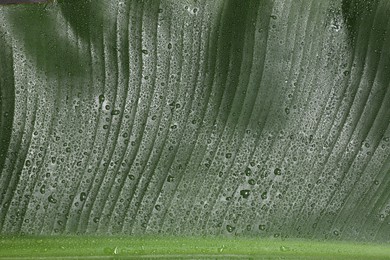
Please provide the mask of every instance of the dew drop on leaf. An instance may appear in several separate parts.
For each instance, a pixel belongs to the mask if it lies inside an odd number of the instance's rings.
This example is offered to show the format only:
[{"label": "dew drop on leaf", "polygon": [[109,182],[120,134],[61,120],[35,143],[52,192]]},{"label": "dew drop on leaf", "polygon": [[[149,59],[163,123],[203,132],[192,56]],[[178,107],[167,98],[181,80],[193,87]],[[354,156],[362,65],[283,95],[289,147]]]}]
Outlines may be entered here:
[{"label": "dew drop on leaf", "polygon": [[259,226],[259,230],[264,231],[266,227],[265,225],[261,224]]},{"label": "dew drop on leaf", "polygon": [[250,190],[242,190],[241,189],[240,194],[244,199],[247,199],[248,198],[250,194]]},{"label": "dew drop on leaf", "polygon": [[100,104],[104,102],[105,101],[105,97],[102,93],[100,96],[99,94],[99,102]]},{"label": "dew drop on leaf", "polygon": [[84,201],[86,199],[87,195],[85,192],[81,192],[80,195],[80,201]]},{"label": "dew drop on leaf", "polygon": [[49,202],[54,204],[55,203],[58,201],[52,196],[54,195],[50,195],[48,198],[48,200]]},{"label": "dew drop on leaf", "polygon": [[281,169],[279,168],[275,168],[274,173],[276,175],[281,175]]},{"label": "dew drop on leaf", "polygon": [[40,189],[40,193],[43,194],[45,193],[46,189],[45,185],[42,185]]},{"label": "dew drop on leaf", "polygon": [[120,111],[118,110],[114,110],[110,113],[113,115],[119,115]]},{"label": "dew drop on leaf", "polygon": [[31,164],[31,161],[30,160],[26,160],[25,164],[28,168]]},{"label": "dew drop on leaf", "polygon": [[227,225],[226,228],[229,233],[233,232],[235,229],[236,228],[230,225]]}]

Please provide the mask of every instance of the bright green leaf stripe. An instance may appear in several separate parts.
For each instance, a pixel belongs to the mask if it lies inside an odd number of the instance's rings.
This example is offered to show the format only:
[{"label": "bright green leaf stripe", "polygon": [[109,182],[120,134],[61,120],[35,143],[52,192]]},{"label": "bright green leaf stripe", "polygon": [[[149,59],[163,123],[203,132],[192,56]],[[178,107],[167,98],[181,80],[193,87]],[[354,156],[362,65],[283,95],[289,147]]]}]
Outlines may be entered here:
[{"label": "bright green leaf stripe", "polygon": [[114,256],[118,258],[135,257],[142,257],[151,258],[155,257],[206,258],[263,258],[294,258],[361,259],[390,259],[390,246],[383,244],[364,244],[341,242],[325,242],[302,240],[258,239],[250,238],[233,238],[209,237],[204,238],[174,237],[98,237],[71,236],[59,237],[0,237],[0,258],[32,258],[36,257],[43,258],[59,258],[63,257],[70,258],[75,257],[106,258]]}]

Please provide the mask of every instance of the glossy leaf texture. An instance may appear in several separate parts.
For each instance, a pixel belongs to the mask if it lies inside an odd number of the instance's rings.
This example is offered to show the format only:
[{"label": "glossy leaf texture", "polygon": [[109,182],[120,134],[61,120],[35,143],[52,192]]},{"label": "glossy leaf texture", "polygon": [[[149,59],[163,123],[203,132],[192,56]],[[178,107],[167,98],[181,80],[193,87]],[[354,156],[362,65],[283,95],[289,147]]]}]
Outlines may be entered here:
[{"label": "glossy leaf texture", "polygon": [[390,2],[385,0],[245,0],[208,1],[204,0],[113,1],[63,1],[41,4],[0,6],[0,85],[1,89],[0,228],[2,234],[123,234],[213,235],[356,240],[388,242],[390,231],[390,48]]}]

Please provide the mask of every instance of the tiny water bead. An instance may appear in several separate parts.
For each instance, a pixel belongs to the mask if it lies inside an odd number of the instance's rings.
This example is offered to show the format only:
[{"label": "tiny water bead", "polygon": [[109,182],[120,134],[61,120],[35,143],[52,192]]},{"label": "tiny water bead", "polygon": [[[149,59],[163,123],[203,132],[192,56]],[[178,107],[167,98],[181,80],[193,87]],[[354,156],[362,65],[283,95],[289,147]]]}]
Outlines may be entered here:
[{"label": "tiny water bead", "polygon": [[99,97],[99,102],[100,104],[104,102],[105,100],[105,96],[102,94],[100,95],[99,95],[98,99]]},{"label": "tiny water bead", "polygon": [[267,227],[263,224],[260,224],[259,226],[259,230],[264,231],[266,228]]},{"label": "tiny water bead", "polygon": [[174,177],[171,175],[170,174],[167,178],[168,183],[169,182],[173,182],[174,181]]},{"label": "tiny water bead", "polygon": [[290,251],[290,248],[282,245],[281,247],[280,245],[280,250],[283,252]]},{"label": "tiny water bead", "polygon": [[248,166],[245,170],[245,174],[246,176],[250,176],[252,173],[252,171]]},{"label": "tiny water bead", "polygon": [[46,186],[44,185],[42,185],[40,189],[40,193],[43,194],[44,194],[46,190]]},{"label": "tiny water bead", "polygon": [[48,200],[49,202],[54,204],[55,203],[58,201],[52,196],[54,195],[50,195],[48,198]]},{"label": "tiny water bead", "polygon": [[281,169],[277,168],[274,169],[274,174],[277,175],[281,175]]},{"label": "tiny water bead", "polygon": [[85,192],[81,192],[80,195],[80,201],[84,201],[87,197],[87,194]]},{"label": "tiny water bead", "polygon": [[120,113],[120,111],[118,110],[113,110],[111,113],[111,115],[119,115]]},{"label": "tiny water bead", "polygon": [[226,228],[229,233],[233,232],[235,229],[236,228],[230,225],[227,225]]},{"label": "tiny water bead", "polygon": [[240,194],[244,199],[247,199],[250,195],[250,190],[242,190],[241,189]]}]

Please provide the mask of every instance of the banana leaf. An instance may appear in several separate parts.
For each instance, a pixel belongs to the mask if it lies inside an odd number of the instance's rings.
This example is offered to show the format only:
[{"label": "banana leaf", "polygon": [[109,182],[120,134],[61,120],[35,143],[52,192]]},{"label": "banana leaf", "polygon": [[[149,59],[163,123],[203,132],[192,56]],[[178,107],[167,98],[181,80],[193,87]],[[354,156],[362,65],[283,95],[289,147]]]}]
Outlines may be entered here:
[{"label": "banana leaf", "polygon": [[58,0],[54,1],[2,1],[0,13],[0,257],[154,257],[225,258],[272,257],[390,258],[390,0],[116,0]]}]

